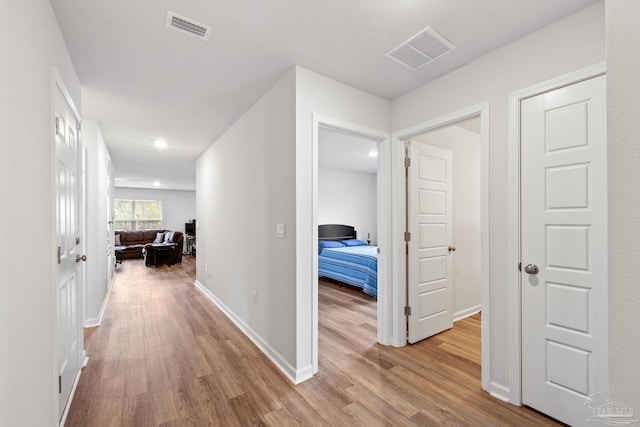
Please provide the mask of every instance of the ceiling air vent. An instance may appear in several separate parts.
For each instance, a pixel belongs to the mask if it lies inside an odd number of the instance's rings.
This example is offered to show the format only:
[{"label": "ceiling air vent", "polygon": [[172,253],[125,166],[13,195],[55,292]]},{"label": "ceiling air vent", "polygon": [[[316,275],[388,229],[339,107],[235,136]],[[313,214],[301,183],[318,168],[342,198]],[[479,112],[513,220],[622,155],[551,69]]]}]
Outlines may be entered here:
[{"label": "ceiling air vent", "polygon": [[186,32],[206,41],[208,39],[211,32],[211,27],[203,24],[170,11],[168,11],[166,21],[166,26],[180,31]]},{"label": "ceiling air vent", "polygon": [[403,65],[412,70],[416,70],[436,59],[455,49],[454,45],[441,35],[431,28],[427,27],[409,39],[387,53],[385,56]]}]

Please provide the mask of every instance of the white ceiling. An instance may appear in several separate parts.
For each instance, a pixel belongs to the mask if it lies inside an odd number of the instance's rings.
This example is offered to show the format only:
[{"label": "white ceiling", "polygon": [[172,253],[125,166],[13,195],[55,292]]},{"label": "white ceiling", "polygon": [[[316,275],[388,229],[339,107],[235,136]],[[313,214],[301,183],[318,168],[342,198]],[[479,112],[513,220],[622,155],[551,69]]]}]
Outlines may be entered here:
[{"label": "white ceiling", "polygon": [[[201,152],[214,141],[288,69],[296,64],[388,99],[401,95],[484,54],[592,3],[596,0],[269,0],[206,1],[202,0],[120,0],[98,1],[51,0],[77,72],[83,86],[83,118],[97,120],[111,152],[119,185],[150,187],[157,179],[163,188],[194,189],[194,161]],[[416,71],[412,71],[386,58],[385,53],[427,26],[434,28],[456,46],[456,50]],[[207,42],[165,27],[166,14],[169,10],[213,27],[212,34]],[[170,144],[167,150],[159,152],[150,143],[157,138],[163,138]]]},{"label": "white ceiling", "polygon": [[369,153],[373,151],[377,152],[377,141],[365,138],[360,136],[326,128],[320,128],[318,136],[318,167],[336,169],[375,174],[377,171],[377,157],[370,156]]}]

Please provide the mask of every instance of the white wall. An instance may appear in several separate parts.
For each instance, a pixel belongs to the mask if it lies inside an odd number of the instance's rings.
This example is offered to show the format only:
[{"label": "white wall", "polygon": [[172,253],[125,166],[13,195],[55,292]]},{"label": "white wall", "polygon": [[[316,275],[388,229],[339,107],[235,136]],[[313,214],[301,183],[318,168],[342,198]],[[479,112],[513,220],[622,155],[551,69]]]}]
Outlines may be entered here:
[{"label": "white wall", "polygon": [[318,168],[318,224],[342,224],[351,225],[356,228],[357,236],[360,240],[366,241],[369,232],[371,236],[371,244],[377,244],[377,178],[375,174],[349,171],[327,168]]},{"label": "white wall", "polygon": [[57,68],[77,108],[81,108],[80,86],[49,1],[45,0],[3,0],[0,4],[0,76],[0,125],[2,131],[2,155],[0,159],[0,221],[4,226],[3,235],[7,244],[0,247],[0,266],[2,273],[0,294],[0,426],[57,426],[57,373],[55,369],[54,340],[56,333],[54,320],[55,258],[53,182],[52,103],[52,87],[51,66]]},{"label": "white wall", "polygon": [[[392,104],[392,127],[394,131],[399,131],[485,101],[490,101],[490,121],[489,125],[490,143],[490,272],[491,296],[490,307],[491,343],[490,380],[495,386],[494,392],[502,394],[508,393],[509,380],[508,355],[507,288],[507,270],[516,266],[507,266],[507,195],[508,97],[509,93],[605,60],[604,3],[600,2],[593,5],[482,57],[438,79],[394,100]],[[400,265],[394,273],[399,281],[404,275],[404,267]],[[396,182],[400,180],[400,176],[394,175]],[[396,164],[400,162],[400,158],[394,158]]]},{"label": "white wall", "polygon": [[86,161],[87,187],[85,193],[86,217],[85,252],[87,259],[85,266],[86,275],[85,286],[85,327],[98,326],[106,303],[107,289],[113,268],[110,244],[107,244],[112,238],[108,224],[110,217],[108,213],[108,207],[113,205],[106,202],[109,195],[109,187],[114,183],[106,181],[110,175],[107,170],[110,166],[110,155],[97,122],[92,120],[84,120],[82,124],[82,134],[84,147],[87,151]]},{"label": "white wall", "polygon": [[119,199],[144,200],[161,200],[163,203],[163,228],[170,230],[185,232],[185,223],[196,217],[196,195],[195,191],[172,190],[152,189],[144,189],[120,187],[115,187],[114,198]]},{"label": "white wall", "polygon": [[[280,80],[196,160],[196,216],[198,227],[197,279],[244,329],[291,378],[296,376],[295,273],[296,269],[295,178],[295,69],[291,69]],[[277,239],[276,234],[276,223],[285,224],[285,239]]]},{"label": "white wall", "polygon": [[413,139],[420,142],[452,151],[453,157],[453,241],[456,248],[454,266],[454,319],[459,319],[480,311],[481,295],[481,270],[480,177],[480,135],[454,125],[431,132]]},{"label": "white wall", "polygon": [[[196,163],[196,216],[198,223],[197,281],[228,314],[295,383],[309,377],[312,372],[312,285],[317,278],[313,273],[314,245],[314,179],[313,113],[320,114],[377,129],[388,130],[389,102],[349,86],[296,66],[288,72],[230,128],[199,157]],[[276,239],[276,226],[279,222],[285,225],[286,235],[284,239]]]},{"label": "white wall", "polygon": [[640,51],[637,44],[640,39],[640,3],[636,0],[613,0],[607,2],[608,96],[608,162],[609,268],[609,329],[610,397],[626,407],[635,409],[636,418],[640,408],[640,371],[638,367],[640,348],[640,334],[637,329],[640,324],[640,286],[637,267],[640,250],[640,193],[637,186],[640,181],[640,145],[638,141],[640,126],[638,107],[640,103]]}]

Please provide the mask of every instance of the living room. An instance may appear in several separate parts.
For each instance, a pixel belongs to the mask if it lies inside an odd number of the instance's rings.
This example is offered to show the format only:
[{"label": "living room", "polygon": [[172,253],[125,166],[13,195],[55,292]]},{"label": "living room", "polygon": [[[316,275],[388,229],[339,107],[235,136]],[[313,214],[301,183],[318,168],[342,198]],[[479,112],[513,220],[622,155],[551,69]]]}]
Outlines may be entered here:
[{"label": "living room", "polygon": [[[116,264],[122,263],[123,259],[133,259],[143,257],[147,266],[155,266],[180,262],[183,254],[195,255],[195,191],[116,187],[114,194],[114,219]],[[152,233],[143,241],[137,242],[138,246],[145,246],[133,250],[127,251],[126,235],[145,230],[167,231],[166,232]],[[172,255],[160,257],[157,252],[163,249],[171,249]]]}]

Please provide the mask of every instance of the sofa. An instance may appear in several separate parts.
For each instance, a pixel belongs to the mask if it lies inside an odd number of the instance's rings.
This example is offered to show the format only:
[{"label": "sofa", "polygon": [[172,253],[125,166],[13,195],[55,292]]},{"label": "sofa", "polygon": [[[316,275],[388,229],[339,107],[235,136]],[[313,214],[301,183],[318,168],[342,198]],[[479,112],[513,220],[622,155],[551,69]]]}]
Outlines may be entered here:
[{"label": "sofa", "polygon": [[[122,259],[130,259],[143,258],[147,254],[146,265],[153,264],[154,260],[149,258],[149,254],[153,252],[144,249],[151,246],[159,233],[165,233],[171,230],[145,230],[143,231],[115,231],[116,239],[116,249],[120,252],[118,256]],[[175,250],[171,251],[171,257],[163,261],[171,264],[180,263],[182,261],[184,234],[178,230],[173,233],[173,238],[170,244],[175,245]],[[118,245],[118,238],[120,245]]]}]

